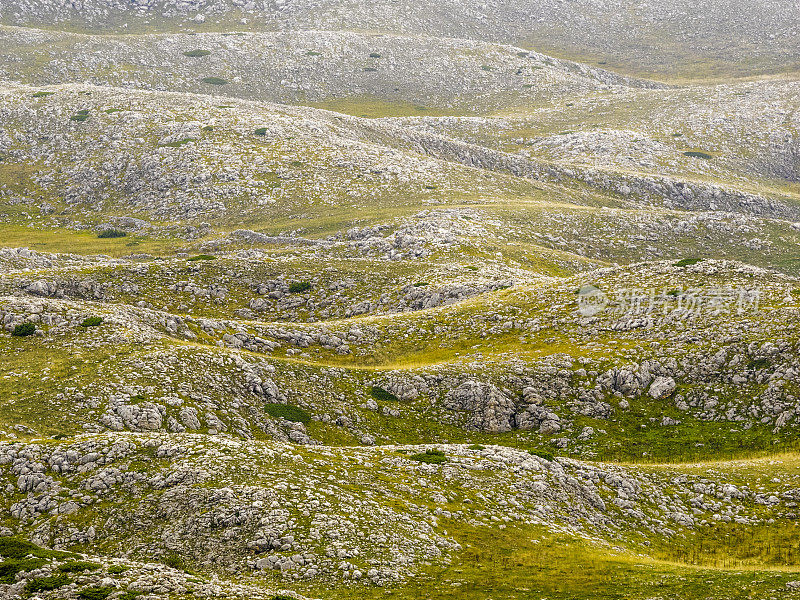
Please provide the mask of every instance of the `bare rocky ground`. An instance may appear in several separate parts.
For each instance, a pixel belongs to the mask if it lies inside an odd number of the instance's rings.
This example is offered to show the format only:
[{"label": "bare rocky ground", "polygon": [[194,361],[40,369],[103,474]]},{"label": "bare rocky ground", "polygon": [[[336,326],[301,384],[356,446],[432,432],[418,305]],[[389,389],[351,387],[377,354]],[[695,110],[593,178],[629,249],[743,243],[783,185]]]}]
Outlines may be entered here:
[{"label": "bare rocky ground", "polygon": [[795,598],[800,594],[797,428],[800,411],[800,223],[796,7],[787,3],[571,3],[223,2],[61,4],[38,1],[0,5],[0,598],[394,598],[663,598]]}]

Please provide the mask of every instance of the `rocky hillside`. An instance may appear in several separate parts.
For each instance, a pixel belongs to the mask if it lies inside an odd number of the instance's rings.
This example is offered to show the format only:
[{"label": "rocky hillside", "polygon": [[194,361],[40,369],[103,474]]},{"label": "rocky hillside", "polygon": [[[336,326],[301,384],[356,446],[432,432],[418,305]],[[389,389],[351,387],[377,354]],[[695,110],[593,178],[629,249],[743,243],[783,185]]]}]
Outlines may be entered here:
[{"label": "rocky hillside", "polygon": [[144,600],[203,598],[419,600],[800,598],[798,419],[800,415],[800,161],[795,6],[780,2],[687,4],[558,2],[446,3],[382,2],[0,2],[0,599]]}]

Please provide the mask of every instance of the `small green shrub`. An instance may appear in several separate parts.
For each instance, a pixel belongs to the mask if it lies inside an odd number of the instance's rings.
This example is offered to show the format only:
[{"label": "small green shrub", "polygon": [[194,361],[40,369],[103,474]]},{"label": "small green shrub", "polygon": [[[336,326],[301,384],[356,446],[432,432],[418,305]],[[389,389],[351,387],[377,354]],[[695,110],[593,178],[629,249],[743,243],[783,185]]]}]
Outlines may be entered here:
[{"label": "small green shrub", "polygon": [[64,573],[74,573],[100,569],[101,565],[100,564],[88,561],[70,561],[59,566],[58,570]]},{"label": "small green shrub", "polygon": [[269,403],[265,405],[264,409],[266,413],[273,417],[282,418],[288,421],[304,423],[308,423],[311,419],[311,415],[306,411],[299,407],[291,405],[276,403]]},{"label": "small green shrub", "polygon": [[227,80],[217,77],[207,77],[200,80],[204,83],[211,85],[222,86],[220,85],[225,85],[229,82]]},{"label": "small green shrub", "polygon": [[187,259],[187,261],[193,262],[196,261],[215,260],[216,256],[204,254],[194,256]]},{"label": "small green shrub", "polygon": [[429,285],[429,282],[419,281],[413,284],[414,287],[425,287]]},{"label": "small green shrub", "polygon": [[283,594],[277,594],[279,595],[274,595],[271,600],[296,600],[296,599],[290,596]]},{"label": "small green shrub", "polygon": [[493,69],[493,67],[488,65],[482,65],[481,68],[484,71],[492,71]]},{"label": "small green shrub", "polygon": [[478,450],[478,451],[486,449],[485,448],[485,446],[478,444],[473,444],[469,446],[468,445],[468,449],[473,450]]},{"label": "small green shrub", "polygon": [[702,258],[686,258],[678,261],[673,264],[673,266],[678,267],[684,267],[693,265],[698,263],[702,261]]},{"label": "small green shrub", "polygon": [[289,293],[301,293],[307,291],[311,288],[311,284],[307,281],[300,282],[294,282],[290,284],[289,289]]},{"label": "small green shrub", "polygon": [[134,600],[140,596],[143,595],[143,592],[137,591],[127,591],[127,592],[120,596],[119,595],[119,600]]},{"label": "small green shrub", "polygon": [[73,581],[63,574],[46,577],[35,578],[27,582],[24,589],[26,593],[31,594],[42,591],[47,591],[57,589],[71,583]]},{"label": "small green shrub", "polygon": [[362,70],[365,72],[376,72],[377,70],[377,68],[373,67],[366,67]]},{"label": "small green shrub", "polygon": [[70,117],[70,120],[78,122],[82,122],[88,119],[89,115],[88,109],[82,109]]},{"label": "small green shrub", "polygon": [[176,569],[180,570],[184,570],[185,565],[183,559],[177,552],[172,552],[166,555],[165,555],[162,561],[166,566]]},{"label": "small green shrub", "polygon": [[206,125],[201,128],[201,131],[206,132],[211,132],[215,130],[214,126],[210,125]]},{"label": "small green shrub", "polygon": [[370,395],[377,400],[384,401],[391,401],[395,402],[400,401],[398,397],[392,393],[379,386],[371,386],[369,390]]},{"label": "small green shrub", "polygon": [[39,568],[46,564],[44,560],[40,559],[20,559],[16,560],[9,560],[0,562],[0,584],[12,584],[15,582],[17,573],[34,570]]},{"label": "small green shrub", "polygon": [[88,317],[81,323],[81,327],[87,328],[90,327],[95,327],[101,325],[103,322],[103,317]]},{"label": "small green shrub", "polygon": [[768,367],[770,363],[768,359],[764,358],[754,359],[749,361],[747,366],[749,370],[750,369],[759,370]]},{"label": "small green shrub", "polygon": [[425,452],[412,455],[409,458],[416,461],[429,464],[442,464],[448,460],[444,452],[436,449],[429,449]]},{"label": "small green shrub", "polygon": [[113,565],[108,568],[108,573],[111,574],[120,574],[130,569],[130,567],[123,565]]},{"label": "small green shrub", "polygon": [[211,51],[200,49],[196,49],[184,52],[183,51],[183,55],[187,57],[203,57],[211,55]]},{"label": "small green shrub", "polygon": [[23,559],[30,555],[39,558],[54,558],[61,557],[66,558],[75,556],[74,554],[67,552],[51,550],[38,546],[26,540],[21,539],[14,537],[6,536],[0,538],[0,555],[7,559]]},{"label": "small green shrub", "polygon": [[112,228],[108,229],[104,229],[98,236],[99,239],[109,239],[127,237],[127,232],[119,230]]},{"label": "small green shrub", "polygon": [[86,588],[78,592],[78,598],[85,600],[105,600],[116,589],[108,586],[95,586],[93,587]]},{"label": "small green shrub", "polygon": [[177,148],[189,143],[192,142],[198,141],[197,138],[193,138],[185,138],[171,142],[166,143],[159,146],[160,147],[166,147]]},{"label": "small green shrub", "polygon": [[[36,330],[35,324],[31,323],[23,323],[16,326],[15,327],[12,333],[12,336],[17,337],[24,337],[29,336],[34,334]],[[0,554],[2,554],[1,550]]]},{"label": "small green shrub", "polygon": [[714,157],[712,155],[704,152],[696,151],[687,151],[682,154],[689,157],[705,159],[710,159]]},{"label": "small green shrub", "polygon": [[265,136],[267,132],[267,128],[265,127],[260,127],[262,128],[257,128],[254,132],[255,135],[260,136]]},{"label": "small green shrub", "polygon": [[322,54],[322,53],[317,51],[311,50],[310,50],[306,52],[306,56],[321,56]]},{"label": "small green shrub", "polygon": [[537,450],[533,449],[528,451],[531,455],[537,456],[544,459],[548,461],[553,461],[555,457],[552,453],[545,451]]},{"label": "small green shrub", "polygon": [[54,94],[54,92],[44,91],[36,91],[32,96],[32,97],[37,98],[46,97]]},{"label": "small green shrub", "polygon": [[370,59],[371,58],[380,58],[381,56],[381,54],[374,52],[373,52],[369,54]]}]

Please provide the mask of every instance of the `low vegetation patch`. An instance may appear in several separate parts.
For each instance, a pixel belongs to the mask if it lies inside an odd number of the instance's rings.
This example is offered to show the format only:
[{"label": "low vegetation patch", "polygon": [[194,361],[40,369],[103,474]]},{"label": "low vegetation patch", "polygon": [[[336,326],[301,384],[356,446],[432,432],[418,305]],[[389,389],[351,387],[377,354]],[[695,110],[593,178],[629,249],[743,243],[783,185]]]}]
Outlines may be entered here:
[{"label": "low vegetation patch", "polygon": [[219,86],[225,85],[229,82],[227,80],[217,77],[206,77],[201,80],[202,82],[210,85],[214,85]]},{"label": "low vegetation patch", "polygon": [[101,325],[103,322],[103,317],[88,317],[81,323],[81,327],[87,328],[90,327],[95,327]]},{"label": "low vegetation patch", "polygon": [[0,562],[0,584],[13,584],[16,580],[16,575],[21,572],[34,570],[42,567],[46,562],[42,559],[23,559],[19,560],[9,560]]},{"label": "low vegetation patch", "polygon": [[202,57],[209,56],[212,51],[201,49],[192,50],[183,52],[183,55],[187,57]]},{"label": "low vegetation patch", "polygon": [[77,112],[69,118],[71,121],[82,122],[88,119],[89,115],[88,109],[84,109]]},{"label": "low vegetation patch", "polygon": [[684,267],[693,265],[698,263],[702,261],[702,258],[686,258],[678,261],[673,264],[673,266],[678,267]]},{"label": "low vegetation patch", "polygon": [[104,229],[98,236],[99,239],[109,239],[127,237],[127,232],[112,228],[108,229]]},{"label": "low vegetation patch", "polygon": [[542,458],[548,461],[553,461],[555,458],[553,454],[549,452],[533,449],[527,451],[532,455]]},{"label": "low vegetation patch", "polygon": [[34,578],[27,582],[24,589],[26,593],[31,594],[38,592],[54,590],[69,584],[73,582],[64,574],[63,574],[46,577]]},{"label": "low vegetation patch", "polygon": [[192,262],[196,261],[215,260],[216,256],[205,254],[201,254],[189,258],[186,260]]},{"label": "low vegetation patch", "polygon": [[69,562],[62,564],[58,567],[59,571],[66,573],[74,573],[97,570],[102,566],[100,564],[88,561],[69,561]]},{"label": "low vegetation patch", "polygon": [[294,293],[300,293],[310,290],[311,286],[310,282],[306,281],[300,282],[294,282],[290,284],[289,288],[289,292]]},{"label": "low vegetation patch", "polygon": [[444,452],[440,450],[433,449],[429,449],[424,452],[412,455],[409,458],[416,461],[429,464],[442,464],[448,460]]},{"label": "low vegetation patch", "polygon": [[391,401],[395,402],[400,401],[398,397],[392,393],[379,386],[371,386],[369,390],[370,395],[375,399],[381,401]]},{"label": "low vegetation patch", "polygon": [[714,157],[710,154],[699,151],[687,151],[682,154],[689,157],[705,159],[710,159]]},{"label": "low vegetation patch", "polygon": [[54,92],[44,91],[36,91],[32,96],[32,97],[37,98],[46,97],[54,94]]},{"label": "low vegetation patch", "polygon": [[262,128],[257,128],[254,132],[255,135],[260,136],[265,136],[267,132],[267,128],[265,127],[260,127]]},{"label": "low vegetation patch", "polygon": [[[17,337],[24,337],[29,336],[34,334],[36,330],[35,324],[27,322],[29,323],[23,323],[16,326],[15,327],[12,333],[12,336]],[[1,548],[0,550],[0,554],[3,554]]]},{"label": "low vegetation patch", "polygon": [[96,586],[92,587],[86,588],[78,592],[78,598],[85,600],[103,600],[109,596],[114,591],[114,587],[104,586]]},{"label": "low vegetation patch", "polygon": [[304,423],[304,424],[310,422],[312,416],[306,411],[298,406],[276,403],[269,403],[264,406],[265,412],[271,416],[277,418],[282,418],[288,421]]}]

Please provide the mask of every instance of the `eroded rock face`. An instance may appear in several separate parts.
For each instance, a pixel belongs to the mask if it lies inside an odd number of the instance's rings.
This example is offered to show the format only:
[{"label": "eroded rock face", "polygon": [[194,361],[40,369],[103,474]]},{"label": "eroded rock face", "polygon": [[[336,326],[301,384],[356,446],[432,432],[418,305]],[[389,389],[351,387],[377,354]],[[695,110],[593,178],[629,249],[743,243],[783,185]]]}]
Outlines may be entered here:
[{"label": "eroded rock face", "polygon": [[499,433],[513,430],[515,422],[515,407],[514,402],[494,385],[473,380],[468,380],[447,394],[443,405],[450,410],[471,412],[471,425],[477,430],[495,433]]}]

